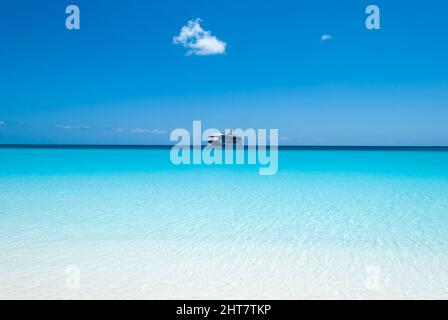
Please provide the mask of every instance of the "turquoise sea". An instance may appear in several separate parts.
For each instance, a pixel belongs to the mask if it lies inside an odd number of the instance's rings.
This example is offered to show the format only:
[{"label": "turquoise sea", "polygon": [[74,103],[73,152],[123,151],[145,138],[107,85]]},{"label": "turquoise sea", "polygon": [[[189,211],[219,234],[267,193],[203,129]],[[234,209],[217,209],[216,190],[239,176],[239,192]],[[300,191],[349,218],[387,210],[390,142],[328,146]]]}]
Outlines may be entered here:
[{"label": "turquoise sea", "polygon": [[172,165],[168,149],[0,149],[0,298],[153,298],[248,298],[448,298],[448,152],[439,150],[280,150],[277,175],[259,176],[257,165]]}]

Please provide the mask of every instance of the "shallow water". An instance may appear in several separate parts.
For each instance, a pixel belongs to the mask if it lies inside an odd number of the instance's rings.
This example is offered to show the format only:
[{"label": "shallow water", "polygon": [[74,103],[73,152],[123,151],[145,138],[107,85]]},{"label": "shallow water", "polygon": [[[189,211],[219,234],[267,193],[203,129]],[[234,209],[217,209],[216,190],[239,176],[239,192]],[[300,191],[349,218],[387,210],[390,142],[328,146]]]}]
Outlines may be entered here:
[{"label": "shallow water", "polygon": [[[201,165],[175,166],[170,161],[169,150],[136,150],[0,149],[0,298],[286,298],[448,298],[448,152],[424,151],[380,151],[280,150],[278,174],[271,176],[259,176],[257,165]],[[72,274],[73,265],[79,274],[78,286],[70,286]]]}]

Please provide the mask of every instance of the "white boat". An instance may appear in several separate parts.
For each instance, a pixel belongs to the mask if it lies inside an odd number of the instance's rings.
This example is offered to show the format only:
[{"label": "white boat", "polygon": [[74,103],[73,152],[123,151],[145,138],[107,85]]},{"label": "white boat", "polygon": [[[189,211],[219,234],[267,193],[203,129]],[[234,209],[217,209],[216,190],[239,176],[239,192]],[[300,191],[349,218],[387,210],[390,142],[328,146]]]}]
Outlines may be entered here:
[{"label": "white boat", "polygon": [[233,130],[229,130],[228,133],[218,132],[209,136],[208,139],[208,143],[214,146],[223,146],[240,145],[242,140],[241,137],[239,137],[233,134]]}]

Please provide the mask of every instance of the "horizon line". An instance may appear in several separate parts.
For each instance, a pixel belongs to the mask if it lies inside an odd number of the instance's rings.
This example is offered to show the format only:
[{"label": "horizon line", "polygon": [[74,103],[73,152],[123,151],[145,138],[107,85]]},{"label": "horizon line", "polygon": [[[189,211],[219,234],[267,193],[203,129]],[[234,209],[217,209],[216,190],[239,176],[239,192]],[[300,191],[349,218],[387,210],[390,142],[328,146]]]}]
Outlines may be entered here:
[{"label": "horizon line", "polygon": [[[172,148],[176,144],[147,144],[149,145],[143,144],[0,144],[0,148],[5,149],[12,148],[21,149],[167,149]],[[400,145],[394,146],[386,146],[376,145],[372,146],[364,145],[280,145],[275,148],[282,150],[332,150],[380,150],[411,150],[441,150],[448,151],[448,146],[404,146]],[[197,145],[195,146],[189,146],[194,148],[203,147],[207,145]],[[244,145],[244,148],[253,148],[258,146],[248,146]]]}]

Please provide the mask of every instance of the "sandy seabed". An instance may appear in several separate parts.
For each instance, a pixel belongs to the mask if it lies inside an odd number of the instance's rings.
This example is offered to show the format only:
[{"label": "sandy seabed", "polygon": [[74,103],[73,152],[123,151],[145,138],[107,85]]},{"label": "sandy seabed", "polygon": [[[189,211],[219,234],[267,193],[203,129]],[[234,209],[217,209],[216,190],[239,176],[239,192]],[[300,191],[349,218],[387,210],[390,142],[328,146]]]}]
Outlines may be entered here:
[{"label": "sandy seabed", "polygon": [[[448,256],[435,254],[424,250],[412,253],[404,251],[353,251],[334,248],[320,249],[293,248],[286,246],[267,246],[257,245],[239,246],[174,244],[158,243],[108,244],[68,247],[42,247],[38,250],[24,249],[20,255],[12,253],[2,253],[2,276],[0,280],[0,299],[7,299],[444,299],[448,298]],[[79,282],[73,284],[73,265],[77,268]]]}]

